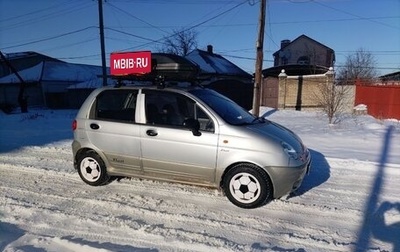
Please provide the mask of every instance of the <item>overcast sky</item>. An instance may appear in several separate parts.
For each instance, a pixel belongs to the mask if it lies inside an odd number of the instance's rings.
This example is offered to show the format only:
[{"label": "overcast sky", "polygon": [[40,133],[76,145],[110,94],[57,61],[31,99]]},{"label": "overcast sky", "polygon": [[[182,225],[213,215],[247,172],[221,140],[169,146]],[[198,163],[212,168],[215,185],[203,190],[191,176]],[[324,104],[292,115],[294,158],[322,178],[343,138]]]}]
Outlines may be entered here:
[{"label": "overcast sky", "polygon": [[[103,4],[107,59],[109,64],[109,53],[116,51],[150,50],[156,53],[162,45],[162,37],[173,35],[173,30],[192,28],[197,30],[199,49],[206,49],[207,44],[212,44],[216,53],[220,54],[250,73],[255,71],[255,46],[260,5],[260,1],[254,0],[243,1],[239,0],[105,0]],[[361,48],[372,53],[377,61],[378,71],[382,74],[400,71],[400,0],[267,0],[267,6],[263,69],[273,66],[272,54],[280,49],[280,41],[286,39],[293,40],[303,34],[333,49],[336,54],[336,69],[343,65],[346,56]],[[69,62],[86,64],[101,65],[99,34],[98,0],[0,0],[0,50],[5,53],[28,51],[34,51]]]}]

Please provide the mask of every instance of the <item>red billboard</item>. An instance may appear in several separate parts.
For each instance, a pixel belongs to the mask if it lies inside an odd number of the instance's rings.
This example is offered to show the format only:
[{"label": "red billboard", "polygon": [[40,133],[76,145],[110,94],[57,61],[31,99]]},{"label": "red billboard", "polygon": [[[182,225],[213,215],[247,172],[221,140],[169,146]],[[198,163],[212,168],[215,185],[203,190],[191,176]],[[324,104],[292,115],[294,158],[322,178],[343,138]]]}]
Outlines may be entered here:
[{"label": "red billboard", "polygon": [[110,71],[111,75],[122,75],[139,74],[143,74],[151,72],[151,51],[141,51],[139,52],[119,52],[111,53],[110,58]]}]

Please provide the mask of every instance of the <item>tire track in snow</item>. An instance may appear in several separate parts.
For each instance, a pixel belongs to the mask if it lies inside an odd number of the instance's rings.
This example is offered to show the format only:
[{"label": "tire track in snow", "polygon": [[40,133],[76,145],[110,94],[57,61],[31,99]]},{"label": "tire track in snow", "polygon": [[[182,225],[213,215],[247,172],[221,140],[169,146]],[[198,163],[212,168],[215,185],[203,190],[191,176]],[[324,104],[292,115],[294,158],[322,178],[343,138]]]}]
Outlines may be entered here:
[{"label": "tire track in snow", "polygon": [[[221,251],[249,251],[291,249],[307,249],[307,251],[349,251],[354,244],[357,228],[363,215],[363,206],[368,196],[370,185],[374,178],[376,167],[374,163],[361,162],[355,167],[347,167],[353,162],[337,159],[328,159],[331,167],[329,180],[295,198],[276,200],[261,208],[250,210],[240,209],[229,203],[226,198],[214,190],[189,186],[133,179],[115,182],[103,187],[89,187],[82,182],[71,166],[70,155],[65,150],[61,150],[62,155],[56,155],[50,150],[35,158],[35,150],[28,156],[7,158],[0,156],[1,205],[7,221],[18,224],[22,222],[24,227],[32,232],[47,235],[57,234],[61,237],[71,235],[85,239],[130,244],[140,244],[147,247],[162,248],[170,252],[174,248],[186,249],[192,246],[212,250],[217,248]],[[384,188],[389,191],[388,195],[382,195],[383,200],[397,197],[399,190],[394,185],[400,182],[397,166],[388,165]],[[57,161],[55,170],[45,170],[29,164],[28,160],[34,160],[33,164],[39,164],[46,155],[49,161],[54,157]],[[356,177],[363,183],[355,193],[351,185]],[[57,227],[62,219],[69,219],[72,223],[66,227]],[[371,246],[386,248],[382,242],[374,240]],[[42,216],[47,216],[48,223],[39,222]],[[99,234],[93,233],[94,230],[106,230],[107,236],[103,231]]]},{"label": "tire track in snow", "polygon": [[[64,215],[77,216],[81,219],[95,221],[100,217],[103,226],[108,226],[113,223],[123,224],[135,230],[142,230],[146,233],[154,233],[171,240],[180,240],[187,236],[187,242],[193,244],[193,237],[197,237],[203,243],[210,244],[211,247],[224,247],[235,248],[240,251],[243,246],[219,236],[213,236],[203,232],[197,233],[192,231],[166,227],[158,223],[154,224],[149,224],[143,220],[136,221],[127,216],[136,215],[141,215],[142,220],[146,214],[155,215],[145,219],[154,219],[154,217],[172,220],[174,216],[185,219],[178,222],[183,222],[192,221],[193,217],[174,214],[175,210],[172,208],[172,213],[158,212],[151,208],[141,207],[142,203],[131,205],[126,205],[127,201],[121,202],[106,199],[74,198],[72,206],[65,206],[65,202],[71,202],[70,197],[60,196],[63,190],[50,192],[44,188],[40,188],[41,183],[35,188],[36,192],[32,192],[32,186],[27,183],[22,183],[23,188],[19,189],[2,186],[2,192],[6,193],[5,197],[7,202],[2,202],[12,206],[10,212],[16,213],[16,215],[21,215],[23,211],[18,211],[18,208],[35,208],[35,212],[40,212],[49,215],[62,212]],[[37,175],[33,169],[27,168],[29,174],[25,178],[34,178],[36,174],[43,184],[47,180],[44,175]],[[93,212],[98,212],[104,205],[108,205],[108,209],[118,209],[119,215],[112,211],[108,212],[106,211],[94,217]],[[37,224],[33,228],[37,233],[38,226],[45,230],[50,229],[46,224],[43,228],[41,223]],[[66,177],[55,173],[51,177],[52,180],[58,177]],[[203,223],[206,219],[195,220],[196,224]],[[46,202],[38,202],[39,198],[46,198]],[[135,201],[144,197],[132,197]],[[18,195],[18,198],[14,198],[7,195]],[[115,207],[109,207],[110,203],[116,205]],[[36,178],[31,183],[36,183]],[[17,186],[21,183],[19,183],[11,186]],[[1,167],[4,172],[5,167]],[[144,200],[148,203],[148,198]],[[79,209],[74,208],[79,205]],[[86,213],[88,209],[92,210]]]},{"label": "tire track in snow", "polygon": [[[36,211],[43,212],[44,210],[48,214],[63,212],[67,211],[69,216],[79,216],[79,219],[96,221],[91,216],[91,212],[96,212],[105,205],[116,204],[116,207],[107,207],[110,209],[118,209],[119,215],[112,217],[116,212],[104,212],[100,217],[106,221],[102,224],[107,226],[111,223],[123,223],[135,229],[139,229],[145,227],[146,232],[157,233],[169,239],[182,239],[186,234],[189,242],[195,236],[203,242],[208,243],[214,246],[227,246],[236,250],[241,251],[243,246],[230,241],[217,235],[222,230],[237,230],[245,228],[250,224],[250,220],[259,226],[262,222],[257,218],[246,216],[247,218],[242,217],[241,223],[233,222],[232,214],[224,221],[219,220],[210,216],[196,216],[182,213],[176,214],[177,210],[170,204],[165,205],[162,210],[155,210],[155,208],[150,208],[144,207],[149,200],[148,198],[140,197],[129,197],[134,204],[127,204],[128,200],[120,201],[106,199],[74,198],[74,204],[68,207],[64,204],[71,201],[69,197],[61,196],[63,192],[63,188],[59,191],[48,192],[47,188],[41,188],[40,184],[36,188],[37,192],[27,191],[33,187],[28,183],[22,183],[23,188],[19,189],[10,188],[6,194],[13,195],[19,195],[18,199],[13,200],[18,202],[10,205],[14,205],[21,201],[23,205],[19,207],[30,208],[36,208]],[[176,228],[171,228],[156,223],[152,225],[143,220],[156,219],[161,219],[174,220],[178,222],[190,223],[190,225],[203,226],[203,231],[197,233],[194,231],[188,230],[180,231]],[[264,236],[268,234],[269,227],[265,226],[248,230],[244,229],[244,233],[251,237]],[[217,228],[215,236],[203,232],[211,227]],[[38,172],[30,168],[26,169],[31,174],[24,177],[31,178]],[[58,177],[71,177],[71,175],[61,175],[53,172],[51,179],[52,180]],[[139,223],[128,216],[139,216],[143,219]],[[45,202],[41,203],[37,202],[37,198],[45,198],[52,203]],[[158,206],[165,204],[166,200],[158,200]],[[185,203],[186,209],[182,212],[190,212],[190,207]],[[91,209],[86,216],[81,209]],[[271,240],[274,240],[275,232],[269,234]],[[44,175],[39,174],[39,178],[45,184],[43,179]],[[179,237],[167,237],[174,233]],[[189,204],[193,210],[197,205]],[[80,210],[73,208],[78,204]],[[203,215],[209,209],[204,209]],[[35,179],[32,183],[37,184]],[[28,202],[34,199],[29,205]],[[6,188],[2,188],[4,193]],[[183,209],[179,205],[178,209]],[[128,208],[125,212],[123,208]],[[58,195],[52,194],[57,192]],[[210,241],[214,239],[214,243]],[[16,212],[15,209],[11,212]]]}]

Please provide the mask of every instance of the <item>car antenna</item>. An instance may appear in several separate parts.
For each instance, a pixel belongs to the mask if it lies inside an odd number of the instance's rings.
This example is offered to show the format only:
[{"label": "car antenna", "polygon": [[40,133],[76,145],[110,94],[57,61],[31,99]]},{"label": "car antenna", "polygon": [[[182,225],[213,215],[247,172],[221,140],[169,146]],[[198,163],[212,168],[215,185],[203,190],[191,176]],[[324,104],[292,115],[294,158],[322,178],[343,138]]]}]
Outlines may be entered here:
[{"label": "car antenna", "polygon": [[166,87],[165,76],[161,75],[157,75],[159,76],[156,76],[155,80],[155,84],[156,84],[158,89],[164,89]]},{"label": "car antenna", "polygon": [[123,84],[121,79],[119,77],[117,80],[117,84],[113,87],[117,88],[121,87]]}]

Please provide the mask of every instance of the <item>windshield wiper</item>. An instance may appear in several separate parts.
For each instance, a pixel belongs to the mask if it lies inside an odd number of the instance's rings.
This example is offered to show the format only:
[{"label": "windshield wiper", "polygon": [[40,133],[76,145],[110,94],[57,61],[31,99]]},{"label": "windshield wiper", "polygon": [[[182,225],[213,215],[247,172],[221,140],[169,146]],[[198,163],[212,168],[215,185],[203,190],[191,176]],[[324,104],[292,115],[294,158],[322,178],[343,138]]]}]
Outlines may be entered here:
[{"label": "windshield wiper", "polygon": [[257,123],[264,123],[269,121],[263,117],[255,117],[254,119],[250,121],[250,120],[242,122],[232,123],[232,125],[238,126],[249,125]]},{"label": "windshield wiper", "polygon": [[257,122],[257,121],[261,123],[265,123],[266,121],[267,120],[263,117],[255,117],[252,121],[251,123],[253,124]]}]

